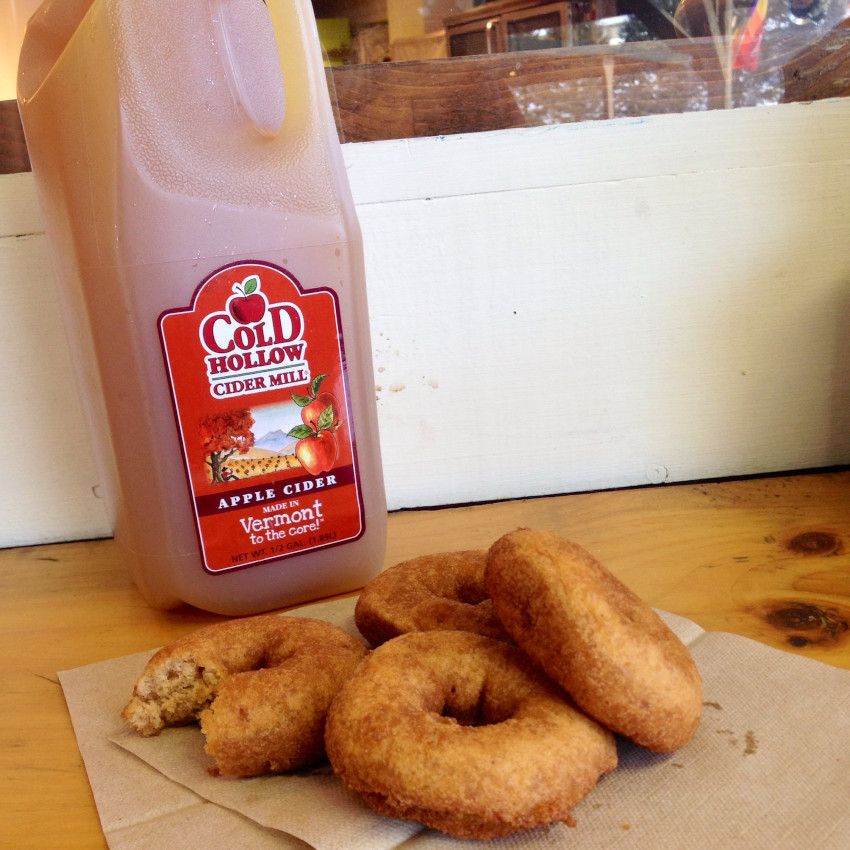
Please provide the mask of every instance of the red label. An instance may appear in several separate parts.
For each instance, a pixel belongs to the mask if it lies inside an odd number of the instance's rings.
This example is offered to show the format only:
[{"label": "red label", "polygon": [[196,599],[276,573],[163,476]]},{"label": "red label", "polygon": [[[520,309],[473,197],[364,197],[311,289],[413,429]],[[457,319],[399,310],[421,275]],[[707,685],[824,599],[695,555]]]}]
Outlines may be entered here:
[{"label": "red label", "polygon": [[226,571],[349,541],[362,535],[364,522],[350,413],[343,344],[336,293],[328,289],[303,290],[296,279],[285,270],[266,263],[247,261],[220,268],[200,285],[189,308],[165,312],[158,321],[192,499],[204,567],[211,572]]}]

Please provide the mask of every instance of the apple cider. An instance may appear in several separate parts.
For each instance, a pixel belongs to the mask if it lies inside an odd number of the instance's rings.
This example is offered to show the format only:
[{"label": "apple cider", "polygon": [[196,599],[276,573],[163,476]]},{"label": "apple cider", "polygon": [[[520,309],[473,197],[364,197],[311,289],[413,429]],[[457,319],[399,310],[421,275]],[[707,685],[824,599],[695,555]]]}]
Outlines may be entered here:
[{"label": "apple cider", "polygon": [[302,0],[47,0],[29,22],[19,62],[18,99],[82,393],[118,542],[141,593],[156,608],[188,604],[229,616],[256,613],[359,588],[382,568],[386,534],[386,507],[380,458],[361,237],[334,122],[311,5]]}]

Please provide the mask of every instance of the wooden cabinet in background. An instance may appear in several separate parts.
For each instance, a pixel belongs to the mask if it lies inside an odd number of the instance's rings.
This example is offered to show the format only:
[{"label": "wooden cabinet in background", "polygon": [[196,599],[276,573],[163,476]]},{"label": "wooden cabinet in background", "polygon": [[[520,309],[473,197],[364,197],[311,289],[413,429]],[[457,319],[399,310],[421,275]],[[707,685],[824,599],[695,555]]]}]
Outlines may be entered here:
[{"label": "wooden cabinet in background", "polygon": [[574,45],[573,31],[576,25],[616,14],[616,0],[580,0],[553,2],[537,0],[495,0],[468,11],[447,17],[444,22],[451,56],[465,56],[565,47]]}]

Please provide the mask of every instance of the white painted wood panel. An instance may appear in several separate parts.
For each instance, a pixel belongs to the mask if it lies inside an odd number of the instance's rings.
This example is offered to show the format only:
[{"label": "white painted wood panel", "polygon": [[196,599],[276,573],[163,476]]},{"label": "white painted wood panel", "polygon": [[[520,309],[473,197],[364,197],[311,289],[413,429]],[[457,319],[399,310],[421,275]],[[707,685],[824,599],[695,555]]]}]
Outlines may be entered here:
[{"label": "white painted wood panel", "polygon": [[569,124],[474,134],[344,145],[352,189],[359,206],[384,202],[610,182],[642,178],[670,178],[689,173],[718,173],[718,191],[725,182],[723,173],[801,162],[847,163],[848,108],[844,98],[810,104],[792,104],[718,112],[696,112]]},{"label": "white painted wood panel", "polygon": [[[345,153],[365,240],[378,404],[388,498],[392,509],[832,465],[850,462],[850,159],[846,146],[850,99],[812,104],[666,116],[452,137],[346,145]],[[77,398],[69,386],[70,372],[30,175],[0,176],[0,290],[7,308],[0,318],[0,357],[11,382],[0,398],[0,417],[28,423],[16,433],[14,455],[33,459],[13,472],[3,489],[0,546],[108,534]],[[22,280],[38,295],[37,320]]]},{"label": "white painted wood panel", "polygon": [[[819,465],[847,459],[847,282],[850,278],[847,235],[849,184],[829,182],[835,175],[827,167],[797,165],[741,172],[728,193],[759,201],[734,203],[716,192],[712,174],[695,174],[661,182],[641,180],[433,202],[413,214],[390,204],[364,211],[364,221],[383,266],[372,274],[389,310],[374,313],[381,420],[386,470],[400,505],[438,502],[449,478],[454,499],[502,498]],[[392,242],[391,221],[427,234],[420,248]],[[487,239],[457,240],[457,229],[474,233],[483,221],[490,231]],[[397,434],[414,434],[415,453]],[[390,297],[392,278],[406,283]],[[799,185],[821,186],[816,197]],[[839,211],[833,220],[823,220],[826,209]],[[794,198],[793,209],[777,201]]]},{"label": "white painted wood panel", "polygon": [[3,390],[0,394],[0,420],[3,424],[3,485],[0,491],[0,546],[22,545],[108,535],[111,531],[98,487],[91,447],[72,371],[46,245],[44,233],[0,238],[0,292],[4,306],[0,321],[0,362],[2,366]]}]

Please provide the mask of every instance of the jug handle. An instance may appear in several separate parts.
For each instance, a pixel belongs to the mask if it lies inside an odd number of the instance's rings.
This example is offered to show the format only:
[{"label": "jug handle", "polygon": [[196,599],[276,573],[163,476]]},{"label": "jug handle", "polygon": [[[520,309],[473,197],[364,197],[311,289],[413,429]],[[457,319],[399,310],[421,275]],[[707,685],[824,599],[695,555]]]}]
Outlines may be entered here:
[{"label": "jug handle", "polygon": [[274,138],[281,132],[287,108],[282,68],[280,62],[283,57],[281,43],[283,28],[277,25],[271,7],[282,5],[274,0],[267,1],[277,46],[278,63],[275,68],[264,67],[262,84],[257,74],[251,80],[247,69],[256,68],[256,62],[252,63],[252,52],[255,48],[254,40],[247,38],[243,24],[240,39],[239,24],[232,19],[230,12],[234,7],[225,0],[212,0],[211,8],[213,25],[219,47],[219,53],[232,96],[247,119],[257,132],[268,138]]},{"label": "jug handle", "polygon": [[310,0],[264,0],[269,13],[278,47],[287,92],[286,105],[288,119],[298,126],[305,126],[315,118],[323,127],[331,128],[333,135],[343,141],[342,125],[338,112],[338,104],[332,78],[328,73],[324,63],[326,57],[320,40],[318,27]]}]

